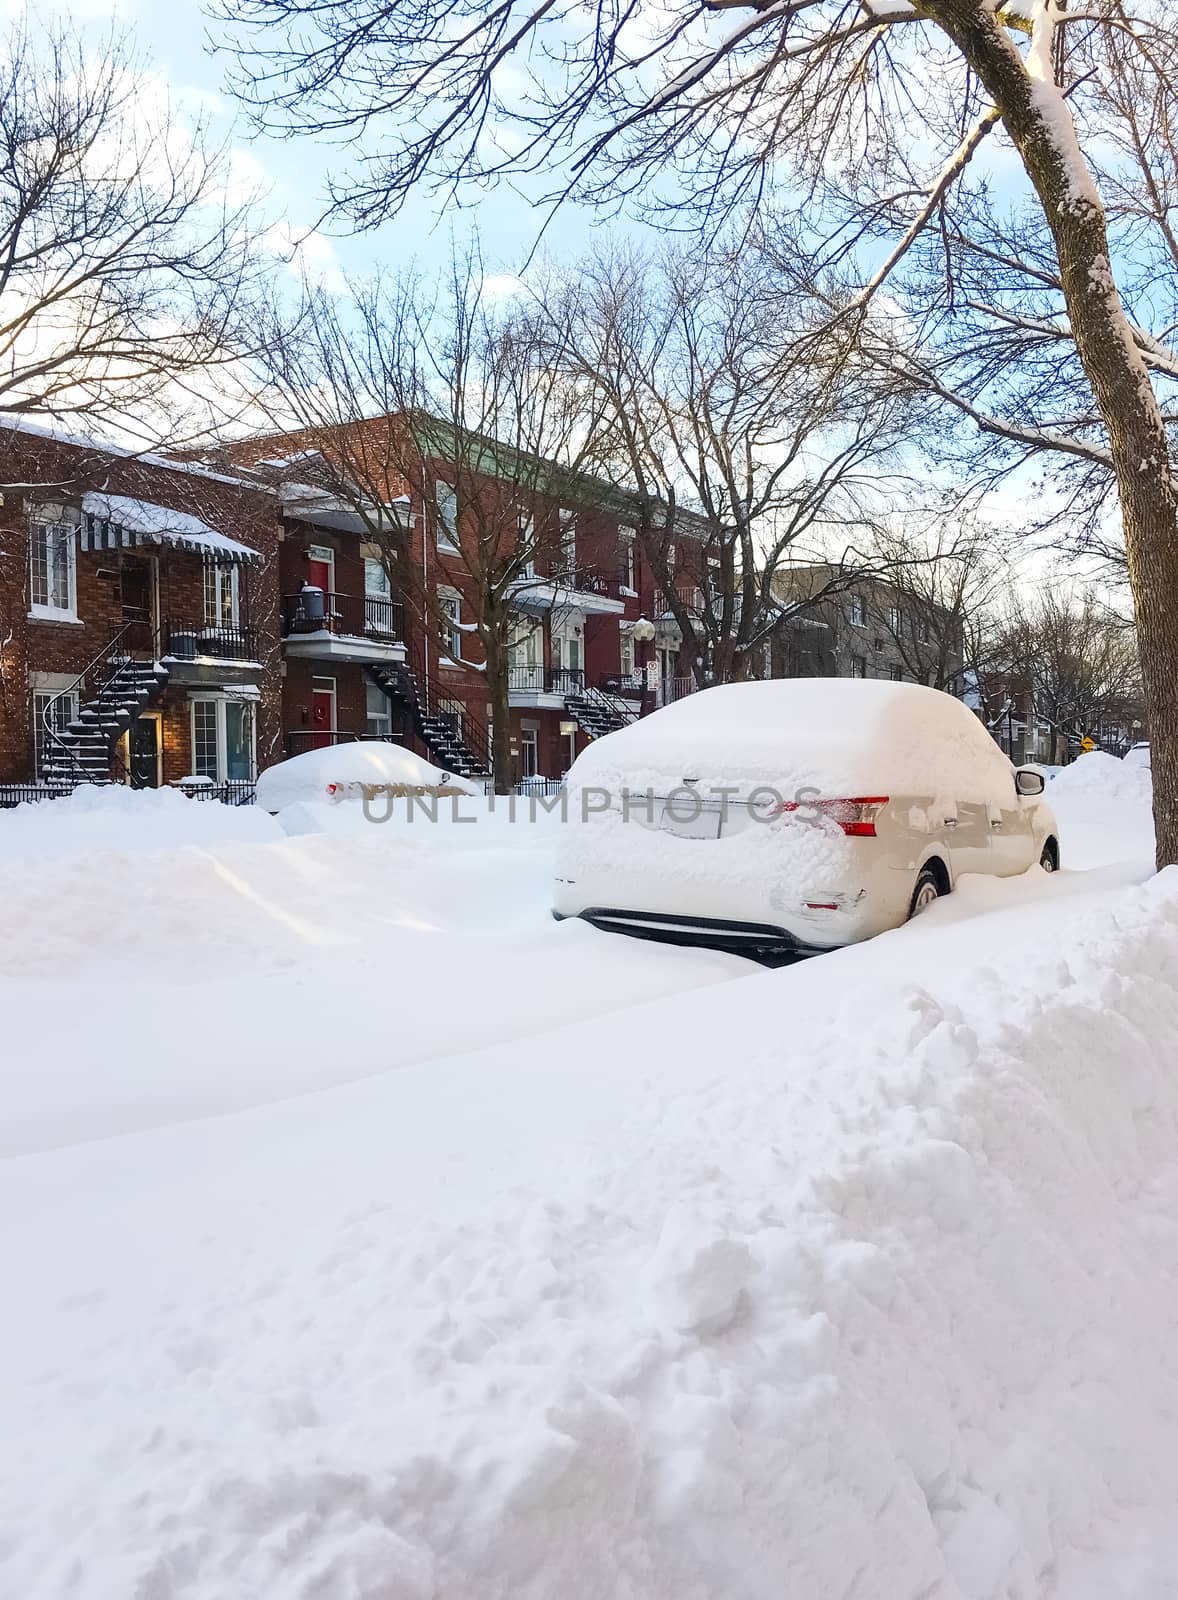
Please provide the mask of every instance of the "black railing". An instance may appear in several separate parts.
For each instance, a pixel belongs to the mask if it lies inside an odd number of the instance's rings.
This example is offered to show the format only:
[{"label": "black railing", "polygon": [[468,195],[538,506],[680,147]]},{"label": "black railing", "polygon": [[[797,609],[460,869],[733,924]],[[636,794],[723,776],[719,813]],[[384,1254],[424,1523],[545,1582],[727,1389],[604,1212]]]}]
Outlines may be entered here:
[{"label": "black railing", "polygon": [[309,587],[282,599],[283,633],[286,637],[326,633],[334,636],[365,637],[392,641],[403,639],[403,607],[401,602],[374,595],[355,596]]},{"label": "black railing", "polygon": [[646,687],[645,675],[634,673],[628,674],[616,673],[601,675],[598,680],[598,686],[603,692],[625,698],[640,699],[644,694]]},{"label": "black railing", "polygon": [[621,599],[627,586],[625,573],[607,572],[595,567],[583,567],[566,565],[556,561],[551,568],[546,581],[574,591],[592,594],[614,599]]},{"label": "black railing", "polygon": [[53,785],[45,783],[30,782],[26,784],[0,784],[0,809],[8,809],[22,803],[32,803],[61,797],[71,792],[73,785],[68,783]]},{"label": "black railing", "polygon": [[199,658],[240,661],[258,661],[258,633],[254,625],[200,624],[170,617],[165,620],[161,630],[161,655],[181,661],[193,661]]},{"label": "black railing", "polygon": [[254,780],[239,779],[202,783],[180,783],[173,785],[195,801],[215,801],[234,806],[253,805],[256,799],[256,785]]},{"label": "black railing", "polygon": [[331,747],[335,745],[366,741],[390,743],[403,743],[402,735],[382,734],[345,730],[320,730],[306,728],[287,731],[284,737],[288,757],[311,750]]},{"label": "black railing", "polygon": [[540,665],[515,665],[508,667],[508,686],[510,691],[530,691],[566,695],[579,692],[584,688],[585,676],[582,669],[546,668]]}]

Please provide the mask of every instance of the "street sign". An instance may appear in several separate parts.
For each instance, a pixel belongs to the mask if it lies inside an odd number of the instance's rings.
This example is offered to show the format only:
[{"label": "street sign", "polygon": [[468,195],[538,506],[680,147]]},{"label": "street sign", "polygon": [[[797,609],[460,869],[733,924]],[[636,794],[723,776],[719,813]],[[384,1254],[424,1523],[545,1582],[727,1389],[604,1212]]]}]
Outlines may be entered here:
[{"label": "street sign", "polygon": [[1090,737],[1086,736],[1081,742],[1080,749],[1082,753],[1090,753],[1096,750],[1097,746],[1094,740]]}]

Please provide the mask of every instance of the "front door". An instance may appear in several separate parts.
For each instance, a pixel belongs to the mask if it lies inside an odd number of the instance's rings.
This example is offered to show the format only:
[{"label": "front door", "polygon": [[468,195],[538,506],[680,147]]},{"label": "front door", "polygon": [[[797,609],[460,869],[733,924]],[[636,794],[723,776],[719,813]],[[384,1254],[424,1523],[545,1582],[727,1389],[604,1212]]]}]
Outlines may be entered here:
[{"label": "front door", "polygon": [[149,651],[153,649],[152,631],[152,573],[149,561],[123,556],[119,574],[119,590],[123,623],[135,624],[124,638],[131,649]]},{"label": "front door", "polygon": [[142,715],[133,722],[128,731],[128,761],[130,786],[137,789],[159,787],[159,717]]},{"label": "front door", "polygon": [[321,547],[312,547],[311,553],[306,563],[306,581],[309,585],[321,589],[326,597],[333,589],[333,562],[331,552]]},{"label": "front door", "polygon": [[335,679],[313,679],[311,713],[312,736],[308,743],[308,748],[324,748],[333,744],[332,735],[335,729]]}]

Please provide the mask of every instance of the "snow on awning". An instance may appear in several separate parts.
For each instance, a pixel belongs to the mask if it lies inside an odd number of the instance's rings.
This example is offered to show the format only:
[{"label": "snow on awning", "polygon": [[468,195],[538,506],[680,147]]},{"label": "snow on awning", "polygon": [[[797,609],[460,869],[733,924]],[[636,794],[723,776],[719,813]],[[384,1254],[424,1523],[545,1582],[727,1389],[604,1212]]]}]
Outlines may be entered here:
[{"label": "snow on awning", "polygon": [[83,550],[101,551],[160,544],[189,549],[218,565],[257,564],[262,560],[259,552],[218,532],[194,515],[133,498],[87,491],[82,502],[81,546]]}]

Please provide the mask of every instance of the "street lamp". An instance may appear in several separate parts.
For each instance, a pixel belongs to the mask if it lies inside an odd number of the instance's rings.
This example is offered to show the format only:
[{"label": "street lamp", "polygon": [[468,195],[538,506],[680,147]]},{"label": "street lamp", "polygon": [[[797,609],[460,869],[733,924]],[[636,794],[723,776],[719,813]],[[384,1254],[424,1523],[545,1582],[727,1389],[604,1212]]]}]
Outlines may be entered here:
[{"label": "street lamp", "polygon": [[[646,646],[656,637],[656,629],[653,623],[644,616],[640,616],[633,624],[630,630],[632,639],[636,646]],[[635,669],[640,676],[645,674],[649,685],[649,675],[646,662],[638,659],[638,655],[646,652],[636,652]]]}]

